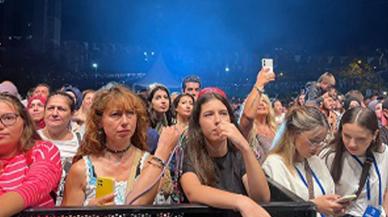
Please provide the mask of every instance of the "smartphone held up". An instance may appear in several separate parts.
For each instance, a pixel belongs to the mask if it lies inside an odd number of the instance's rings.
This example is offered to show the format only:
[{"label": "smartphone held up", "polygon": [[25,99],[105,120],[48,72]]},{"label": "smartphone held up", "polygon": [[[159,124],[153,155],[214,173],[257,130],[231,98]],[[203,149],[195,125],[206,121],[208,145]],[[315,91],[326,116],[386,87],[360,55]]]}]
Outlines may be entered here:
[{"label": "smartphone held up", "polygon": [[270,79],[271,77],[272,81],[275,77],[275,76],[273,68],[273,59],[269,58],[264,58],[261,60],[262,66],[262,68],[265,69],[269,69],[269,72],[265,75],[267,75],[267,79]]}]

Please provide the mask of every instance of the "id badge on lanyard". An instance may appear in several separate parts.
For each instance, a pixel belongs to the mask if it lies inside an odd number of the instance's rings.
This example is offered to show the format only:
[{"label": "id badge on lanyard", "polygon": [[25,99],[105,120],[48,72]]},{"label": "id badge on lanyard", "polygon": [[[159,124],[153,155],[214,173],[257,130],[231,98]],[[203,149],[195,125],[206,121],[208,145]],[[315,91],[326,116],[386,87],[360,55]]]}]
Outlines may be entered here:
[{"label": "id badge on lanyard", "polygon": [[381,213],[381,209],[369,205],[366,209],[362,217],[380,217],[382,212]]},{"label": "id badge on lanyard", "polygon": [[[379,192],[378,199],[378,207],[372,206],[373,205],[368,205],[363,215],[363,217],[380,217],[382,212],[381,210],[382,204],[382,199],[383,201],[382,194],[382,183],[380,171],[378,167],[377,163],[374,156],[373,157],[373,163],[376,173],[378,177],[378,187],[379,189],[378,194]],[[367,195],[367,200],[370,201],[371,199],[370,178],[370,176],[369,175],[367,181],[366,185]],[[363,164],[361,161],[358,157],[352,155],[352,156],[363,168]]]}]

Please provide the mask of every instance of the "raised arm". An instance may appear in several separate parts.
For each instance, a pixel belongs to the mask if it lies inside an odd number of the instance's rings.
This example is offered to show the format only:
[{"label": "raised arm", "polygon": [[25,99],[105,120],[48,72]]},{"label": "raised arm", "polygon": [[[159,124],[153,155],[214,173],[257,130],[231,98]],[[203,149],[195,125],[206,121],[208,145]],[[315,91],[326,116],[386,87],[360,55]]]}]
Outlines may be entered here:
[{"label": "raised arm", "polygon": [[[155,162],[151,164],[147,161],[146,165],[139,177],[133,188],[133,191],[128,195],[127,199],[127,203],[132,201],[141,193],[146,190],[149,186],[155,182],[162,171],[162,168],[155,165]],[[167,164],[168,159],[170,155],[177,143],[180,133],[180,131],[175,127],[167,127],[162,130],[159,140],[157,148],[155,152],[154,156],[160,159]],[[156,195],[157,195],[160,179],[150,190],[132,203],[134,205],[141,205],[152,204]]]},{"label": "raised arm", "polygon": [[240,127],[245,138],[248,138],[250,130],[252,129],[254,121],[256,115],[256,111],[262,94],[263,94],[265,85],[270,82],[274,80],[275,80],[275,74],[268,69],[261,69],[258,74],[256,80],[255,84],[246,99],[243,112],[240,118]]}]

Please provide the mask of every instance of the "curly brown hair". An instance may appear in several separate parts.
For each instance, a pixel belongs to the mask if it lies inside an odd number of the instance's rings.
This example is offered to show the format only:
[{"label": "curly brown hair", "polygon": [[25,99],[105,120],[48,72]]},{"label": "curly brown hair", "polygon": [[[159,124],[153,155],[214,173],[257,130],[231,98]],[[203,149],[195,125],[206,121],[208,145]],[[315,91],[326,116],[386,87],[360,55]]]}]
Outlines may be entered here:
[{"label": "curly brown hair", "polygon": [[37,140],[41,140],[41,138],[37,132],[36,131],[35,123],[34,122],[31,117],[28,113],[26,109],[17,97],[8,94],[0,93],[0,102],[2,102],[7,104],[14,108],[20,117],[23,121],[23,129],[22,134],[20,138],[20,147],[18,147],[22,152],[26,152],[32,148]]},{"label": "curly brown hair", "polygon": [[99,156],[103,154],[106,148],[105,144],[106,140],[106,136],[101,127],[102,117],[103,113],[109,108],[119,108],[126,111],[134,111],[137,117],[136,129],[131,139],[131,144],[140,149],[148,152],[148,147],[146,141],[146,135],[148,124],[147,113],[143,103],[142,103],[141,99],[126,87],[122,85],[118,85],[111,88],[97,91],[92,105],[86,119],[86,130],[84,138],[78,151],[74,158],[74,162],[77,161],[86,155],[94,155]]}]

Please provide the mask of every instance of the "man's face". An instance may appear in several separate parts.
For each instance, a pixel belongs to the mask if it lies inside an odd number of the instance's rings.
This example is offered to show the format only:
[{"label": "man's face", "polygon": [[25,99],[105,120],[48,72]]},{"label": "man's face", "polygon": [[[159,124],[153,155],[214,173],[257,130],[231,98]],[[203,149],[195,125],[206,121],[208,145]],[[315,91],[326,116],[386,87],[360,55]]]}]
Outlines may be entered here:
[{"label": "man's face", "polygon": [[46,98],[48,97],[49,93],[49,89],[45,86],[40,85],[38,86],[37,86],[33,92],[33,96],[37,95],[42,96]]},{"label": "man's face", "polygon": [[198,94],[200,90],[200,84],[196,82],[187,82],[185,86],[184,93],[186,93],[192,95],[195,99],[196,100],[197,100]]},{"label": "man's face", "polygon": [[330,111],[334,109],[335,107],[335,103],[334,99],[330,96],[327,96],[323,98],[323,100],[322,105],[323,109]]},{"label": "man's face", "polygon": [[320,85],[321,89],[324,89],[322,90],[326,91],[333,86],[328,82],[326,81],[322,81],[321,83],[320,81]]}]

